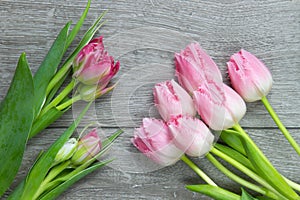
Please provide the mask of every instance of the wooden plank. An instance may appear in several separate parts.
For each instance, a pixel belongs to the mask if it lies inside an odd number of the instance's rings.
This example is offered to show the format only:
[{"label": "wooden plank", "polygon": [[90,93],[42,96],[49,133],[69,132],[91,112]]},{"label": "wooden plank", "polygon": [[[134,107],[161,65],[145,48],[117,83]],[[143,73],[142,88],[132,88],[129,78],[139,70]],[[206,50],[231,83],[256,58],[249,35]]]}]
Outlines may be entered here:
[{"label": "wooden plank", "polygon": [[[232,54],[243,48],[255,54],[265,62],[273,74],[274,85],[268,97],[284,123],[291,130],[291,134],[300,142],[300,99],[300,73],[300,1],[235,1],[229,0],[220,2],[214,1],[179,1],[146,0],[138,2],[130,0],[126,1],[92,1],[90,12],[80,34],[81,37],[84,32],[103,11],[109,9],[106,19],[107,23],[96,35],[104,35],[104,41],[111,54],[121,61],[121,69],[114,81],[121,80],[113,93],[103,96],[96,103],[83,124],[87,124],[92,120],[99,122],[105,132],[112,132],[118,127],[128,127],[116,146],[122,148],[117,155],[121,158],[122,151],[130,153],[131,157],[119,159],[112,165],[90,175],[67,191],[60,199],[204,199],[210,199],[185,190],[183,185],[203,183],[181,162],[173,166],[152,172],[144,173],[122,172],[117,166],[130,167],[137,152],[129,141],[134,127],[139,126],[143,117],[159,117],[152,103],[152,87],[157,82],[174,78],[173,52],[178,51],[192,40],[198,41],[217,63],[222,72],[225,82],[229,82],[226,77],[226,63]],[[74,0],[59,1],[31,0],[0,0],[0,99],[3,99],[11,81],[20,52],[26,51],[33,72],[35,72],[59,31],[68,20],[77,21],[85,6],[86,1]],[[285,175],[299,182],[299,158],[276,128],[260,102],[248,104],[248,112],[240,124],[250,128],[251,135],[278,169]],[[50,145],[71,122],[81,106],[77,105],[42,134],[29,142],[22,168],[14,184],[22,180],[40,150]],[[209,165],[205,158],[196,162],[219,183],[226,188],[239,192],[239,186],[230,181]],[[74,41],[79,42],[80,36]]]}]

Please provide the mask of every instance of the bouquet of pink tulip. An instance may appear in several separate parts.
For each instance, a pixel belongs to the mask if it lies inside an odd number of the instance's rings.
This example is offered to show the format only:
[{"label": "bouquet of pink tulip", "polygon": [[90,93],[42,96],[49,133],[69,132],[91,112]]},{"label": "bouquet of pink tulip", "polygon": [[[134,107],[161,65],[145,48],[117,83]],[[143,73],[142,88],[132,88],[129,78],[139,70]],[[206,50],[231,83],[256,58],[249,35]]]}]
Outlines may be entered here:
[{"label": "bouquet of pink tulip", "polygon": [[[156,84],[153,91],[155,104],[163,120],[144,118],[141,127],[135,130],[132,142],[145,156],[164,166],[172,165],[180,159],[190,166],[208,185],[190,185],[185,187],[190,190],[205,194],[215,199],[226,200],[255,199],[242,188],[242,194],[236,194],[220,187],[206,174],[193,163],[188,157],[199,157],[204,156],[217,168],[227,176],[242,186],[258,193],[257,199],[286,199],[295,200],[300,198],[296,191],[300,192],[300,185],[282,176],[238,123],[246,113],[246,105],[244,101],[250,102],[258,100],[262,101],[272,117],[290,143],[300,156],[299,146],[283,125],[269,104],[266,97],[272,86],[272,77],[270,72],[261,61],[249,52],[242,50],[238,53],[233,55],[228,63],[228,70],[232,85],[235,90],[223,83],[221,74],[216,64],[197,43],[193,43],[180,53],[175,54],[176,75],[180,85],[173,80]],[[214,156],[218,156],[249,177],[247,180],[235,174],[218,161]],[[218,133],[219,130],[221,141],[217,142],[213,133]],[[249,182],[250,178],[255,182]],[[201,118],[196,116],[197,112]]]},{"label": "bouquet of pink tulip", "polygon": [[[103,25],[102,20],[105,13],[101,14],[92,26],[87,31],[71,55],[62,63],[63,56],[79,31],[87,15],[90,5],[89,0],[87,6],[78,22],[69,33],[70,22],[68,22],[60,32],[36,73],[33,77],[24,52],[20,57],[11,86],[5,98],[0,104],[0,161],[1,165],[0,172],[0,197],[7,190],[17,173],[20,166],[27,141],[51,124],[70,108],[73,103],[80,100],[91,102],[102,95],[112,90],[114,86],[108,86],[109,82],[118,71],[120,64],[118,60],[115,64],[113,56],[112,58],[104,48],[102,36],[91,40],[99,28]],[[108,163],[107,161],[94,164],[97,158],[106,151],[110,144],[120,133],[119,131],[102,143],[102,148],[100,148],[99,139],[95,133],[89,134],[78,141],[73,138],[63,146],[74,131],[80,119],[77,119],[63,135],[52,145],[48,151],[39,156],[30,171],[25,181],[21,183],[12,195],[10,199],[41,199],[41,195],[45,195],[42,199],[53,198],[73,183],[88,173]],[[71,73],[72,78],[69,83],[67,78]],[[66,87],[61,89],[64,82],[68,82]],[[72,98],[67,96],[74,90]],[[57,70],[60,63],[62,68]]]}]

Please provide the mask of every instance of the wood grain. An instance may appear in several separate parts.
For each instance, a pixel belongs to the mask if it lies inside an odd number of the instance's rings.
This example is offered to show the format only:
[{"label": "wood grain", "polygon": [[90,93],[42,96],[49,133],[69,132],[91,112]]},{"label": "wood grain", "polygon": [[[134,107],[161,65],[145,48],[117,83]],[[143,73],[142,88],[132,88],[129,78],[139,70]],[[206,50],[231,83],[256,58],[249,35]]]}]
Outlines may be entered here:
[{"label": "wood grain", "polygon": [[[222,71],[224,80],[227,84],[226,63],[232,54],[243,48],[253,53],[263,60],[273,74],[274,84],[268,98],[282,120],[296,140],[300,143],[300,89],[300,0],[246,1],[228,0],[219,2],[215,1],[145,0],[139,1],[128,0],[124,1],[93,1],[86,22],[72,46],[79,42],[80,38],[101,12],[108,9],[107,23],[96,35],[103,35],[105,44],[113,56],[121,62],[121,69],[114,81],[119,80],[119,84],[113,92],[98,99],[82,126],[90,120],[99,121],[104,133],[111,133],[119,127],[126,131],[115,146],[119,146],[112,152],[112,156],[121,156],[120,149],[124,147],[125,156],[137,153],[129,141],[134,127],[138,127],[143,117],[159,117],[152,103],[152,87],[157,82],[174,78],[173,54],[192,41],[198,41],[205,50],[211,55]],[[35,72],[59,31],[68,20],[77,21],[85,7],[86,1],[74,0],[59,1],[34,0],[0,0],[0,99],[3,99],[11,81],[19,55],[25,50],[33,72]],[[210,199],[201,195],[192,193],[184,189],[184,185],[189,184],[204,183],[181,162],[169,167],[146,173],[127,172],[123,169],[116,169],[118,164],[130,167],[134,161],[120,157],[116,164],[102,169],[90,175],[76,184],[58,199]],[[247,130],[277,168],[286,176],[300,183],[300,159],[280,133],[260,102],[247,104],[247,114],[241,123]],[[21,169],[13,186],[22,180],[39,151],[48,147],[71,122],[80,108],[80,103],[41,134],[29,142]],[[239,192],[239,186],[230,181],[215,169],[204,158],[196,161],[202,169],[211,175],[214,180],[226,188]]]}]

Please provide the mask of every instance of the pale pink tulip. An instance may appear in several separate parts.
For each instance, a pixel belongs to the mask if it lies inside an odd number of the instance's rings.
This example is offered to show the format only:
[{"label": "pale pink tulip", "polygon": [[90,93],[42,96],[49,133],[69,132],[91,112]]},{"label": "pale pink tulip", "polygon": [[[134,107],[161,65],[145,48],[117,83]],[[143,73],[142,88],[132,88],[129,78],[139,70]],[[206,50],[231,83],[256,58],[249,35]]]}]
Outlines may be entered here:
[{"label": "pale pink tulip", "polygon": [[196,116],[196,111],[191,96],[177,83],[173,80],[156,84],[153,90],[155,104],[162,118],[166,121],[168,121],[171,117],[176,116],[181,114],[184,115]]},{"label": "pale pink tulip", "polygon": [[272,80],[272,76],[270,72],[266,66],[256,57],[250,53],[242,49],[237,53],[231,56],[230,60],[227,64],[228,68],[228,71],[233,88],[241,95],[246,102],[251,102],[259,100],[268,94],[272,86],[273,81]]},{"label": "pale pink tulip", "polygon": [[246,112],[246,107],[245,103],[241,97],[231,88],[224,84],[220,85],[213,82],[200,86],[198,90],[194,91],[194,101],[198,112],[202,119],[211,129],[218,130],[222,130],[230,128],[240,121]]},{"label": "pale pink tulip", "polygon": [[94,129],[92,131],[83,137],[79,139],[78,143],[77,148],[71,159],[72,163],[75,165],[80,165],[91,159],[91,158],[95,156],[100,152],[101,148],[101,142],[100,138],[97,133],[97,131],[98,130]]},{"label": "pale pink tulip", "polygon": [[181,86],[182,86],[192,95],[193,91],[198,89],[198,87],[208,81],[214,80],[216,82],[222,82],[222,77],[221,73],[216,64],[208,54],[202,49],[198,43],[195,42],[188,45],[184,50],[179,53],[175,53],[175,59],[176,75]]},{"label": "pale pink tulip", "polygon": [[197,118],[195,118],[188,116],[178,116],[168,121],[168,126],[175,140],[175,145],[187,154],[187,155],[195,157],[199,157],[205,154],[211,150],[212,144],[214,140],[214,137],[210,131],[207,127],[202,121]]},{"label": "pale pink tulip", "polygon": [[144,154],[144,155],[161,165],[166,166],[176,163],[180,159],[184,152],[180,150],[174,145],[173,138],[166,124],[161,120],[146,118],[144,117],[142,127],[135,129],[134,138],[131,140],[135,147]]},{"label": "pale pink tulip", "polygon": [[104,89],[115,74],[118,72],[120,64],[118,60],[115,64],[114,62],[114,58],[108,54],[108,52],[104,49],[103,40],[103,36],[94,39],[82,49],[74,60],[73,65],[73,72],[74,70],[73,78],[74,78],[83,84],[88,85],[97,85],[100,90]]}]

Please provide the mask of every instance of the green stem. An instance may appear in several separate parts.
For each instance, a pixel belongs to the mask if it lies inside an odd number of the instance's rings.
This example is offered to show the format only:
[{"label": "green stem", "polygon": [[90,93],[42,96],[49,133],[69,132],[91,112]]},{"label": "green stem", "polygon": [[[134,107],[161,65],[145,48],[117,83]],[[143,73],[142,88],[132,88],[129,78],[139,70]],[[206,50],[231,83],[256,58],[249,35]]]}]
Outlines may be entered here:
[{"label": "green stem", "polygon": [[265,97],[264,96],[261,100],[264,105],[266,109],[269,113],[280,130],[298,154],[299,156],[300,154],[300,147],[294,139],[290,134],[289,132],[282,123],[278,116],[270,104],[267,98]]},{"label": "green stem", "polygon": [[241,196],[227,190],[216,186],[206,185],[200,184],[202,185],[187,185],[186,188],[194,192],[201,193],[212,198],[212,199],[219,200],[241,200]]},{"label": "green stem", "polygon": [[246,141],[246,145],[248,150],[250,154],[249,157],[252,163],[257,169],[259,174],[279,192],[283,195],[289,198],[296,199],[300,199],[298,195],[286,181],[282,176],[275,168],[272,164],[266,157],[263,153],[256,145],[254,142],[238,123],[232,127],[238,131],[241,137]]},{"label": "green stem", "polygon": [[272,192],[266,189],[256,185],[240,177],[233,173],[229,170],[216,159],[214,157],[211,153],[208,153],[206,156],[209,161],[217,168],[222,172],[228,177],[234,181],[252,190],[272,198],[275,199],[279,199],[279,197]]},{"label": "green stem", "polygon": [[72,80],[63,90],[58,96],[54,99],[44,108],[42,110],[40,114],[40,116],[41,116],[47,112],[47,111],[56,106],[72,91],[75,86],[75,81],[73,78]]},{"label": "green stem", "polygon": [[207,183],[210,185],[214,186],[218,186],[214,183],[214,181],[209,178],[201,169],[197,166],[185,155],[184,154],[181,158],[182,162],[183,161],[193,170]]},{"label": "green stem", "polygon": [[213,147],[210,152],[216,155],[232,165],[233,166],[248,176],[257,182],[283,199],[287,199],[283,196],[278,192],[262,178],[252,171],[246,167],[230,157],[223,153],[217,149]]},{"label": "green stem", "polygon": [[33,199],[38,199],[40,195],[46,191],[49,187],[49,183],[58,175],[64,170],[68,167],[71,162],[70,161],[66,161],[66,162],[60,164],[52,168],[49,173],[45,178],[43,181],[35,194]]},{"label": "green stem", "polygon": [[61,163],[60,164],[55,166],[51,169],[49,173],[44,180],[43,183],[47,183],[51,181],[65,169],[70,166],[71,161],[69,159],[68,161]]},{"label": "green stem", "polygon": [[76,102],[80,100],[81,100],[81,96],[79,95],[76,96],[68,100],[62,104],[56,107],[57,109],[61,111],[62,110],[63,110],[71,105]]},{"label": "green stem", "polygon": [[72,65],[71,59],[69,62],[65,63],[55,75],[50,82],[48,86],[46,92],[47,97],[48,95],[56,84],[64,77],[66,73],[68,73],[69,70]]},{"label": "green stem", "polygon": [[261,159],[262,159],[271,166],[272,166],[272,165],[265,155],[263,153],[257,146],[254,142],[244,130],[239,124],[234,125],[233,127],[250,145],[254,148],[255,148],[255,150],[259,155]]},{"label": "green stem", "polygon": [[288,178],[283,177],[284,179],[288,184],[289,185],[294,189],[298,191],[299,193],[300,191],[300,185],[297,183],[293,181],[288,179]]}]

